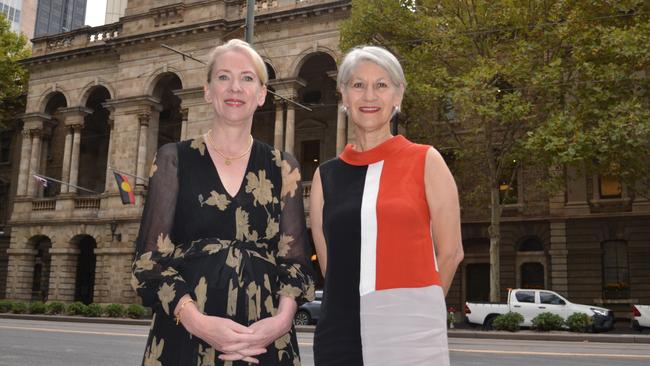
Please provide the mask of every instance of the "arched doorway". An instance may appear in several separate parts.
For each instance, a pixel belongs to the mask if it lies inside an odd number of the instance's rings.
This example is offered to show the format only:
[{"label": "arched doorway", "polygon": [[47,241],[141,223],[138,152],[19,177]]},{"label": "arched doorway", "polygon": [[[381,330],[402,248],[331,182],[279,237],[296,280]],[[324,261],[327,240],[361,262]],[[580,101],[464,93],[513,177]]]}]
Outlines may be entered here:
[{"label": "arched doorway", "polygon": [[74,300],[79,301],[85,304],[89,304],[93,302],[96,266],[96,258],[95,251],[97,244],[94,238],[88,235],[81,235],[74,238],[73,241],[77,246],[79,250],[79,254],[77,259],[77,263]]},{"label": "arched doorway", "polygon": [[173,91],[182,89],[182,83],[179,77],[173,73],[169,72],[163,74],[159,77],[153,90],[153,96],[160,100],[162,110],[159,112],[157,128],[157,143],[156,150],[165,144],[172,142],[176,142],[180,141],[182,126],[182,122],[181,99],[173,93]]},{"label": "arched doorway", "polygon": [[[51,131],[45,130],[42,138],[40,171],[47,176],[61,181],[61,176],[63,164],[63,151],[65,146],[66,130],[59,118],[57,114],[58,109],[67,107],[67,102],[65,96],[60,92],[55,92],[50,95],[44,109],[44,113],[52,117],[52,127]],[[39,196],[48,197],[54,197],[61,192],[61,188],[60,184],[49,184],[46,188],[39,187]]]},{"label": "arched doorway", "polygon": [[[311,180],[316,167],[323,161],[336,155],[336,128],[338,108],[338,100],[335,77],[337,69],[336,62],[329,54],[322,52],[316,52],[306,56],[299,70],[298,77],[306,83],[298,92],[298,98],[299,102],[311,108],[311,112],[296,107],[296,122],[295,155],[300,164],[304,180]],[[305,121],[321,121],[322,127],[312,123],[301,123]]]},{"label": "arched doorway", "polygon": [[[103,86],[97,86],[91,90],[85,106],[94,111],[85,117],[84,126],[81,132],[81,143],[80,147],[78,185],[99,193],[103,192],[105,188],[106,173],[108,156],[108,150],[110,134],[110,128],[108,122],[110,112],[102,106],[102,103],[111,98],[109,91]],[[78,194],[90,194],[87,192],[79,189]]]},{"label": "arched doorway", "polygon": [[51,241],[47,236],[39,235],[30,239],[28,245],[37,251],[34,259],[32,283],[32,292],[31,301],[47,301],[49,293],[49,285],[50,275],[51,259],[50,250],[52,245]]}]

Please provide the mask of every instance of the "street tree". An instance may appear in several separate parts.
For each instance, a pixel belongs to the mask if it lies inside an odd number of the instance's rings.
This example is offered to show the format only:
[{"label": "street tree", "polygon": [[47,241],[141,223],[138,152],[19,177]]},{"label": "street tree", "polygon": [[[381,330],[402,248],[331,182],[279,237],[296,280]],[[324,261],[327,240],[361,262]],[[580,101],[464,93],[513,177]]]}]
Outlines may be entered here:
[{"label": "street tree", "polygon": [[0,13],[0,127],[6,127],[6,124],[24,109],[24,94],[26,93],[27,79],[27,72],[17,61],[28,57],[30,53],[25,36],[17,34],[11,31],[10,24],[5,17],[4,13]]},{"label": "street tree", "polygon": [[[594,1],[525,1],[521,0],[474,1],[354,0],[351,18],[342,25],[342,49],[361,44],[376,44],[388,48],[398,56],[404,67],[408,84],[401,122],[410,138],[433,144],[449,159],[459,184],[464,216],[477,209],[491,218],[488,232],[490,243],[490,301],[498,301],[500,297],[500,246],[501,219],[504,206],[521,201],[516,182],[521,166],[545,169],[567,163],[584,163],[585,169],[593,169],[595,164],[615,166],[619,175],[625,169],[635,170],[643,161],[634,155],[635,147],[647,146],[647,103],[647,92],[643,87],[647,69],[648,9],[643,1],[628,1],[625,8],[618,2],[602,1],[600,6],[590,6]],[[629,92],[616,93],[616,87],[608,85],[606,94],[599,89],[606,80],[625,86]],[[598,44],[603,48],[585,55],[600,36],[608,36]],[[590,100],[589,106],[599,112],[583,108],[578,96]],[[566,120],[573,120],[573,129],[563,125]],[[583,134],[584,143],[573,138],[577,134]],[[627,130],[634,124],[642,126],[633,132]],[[600,74],[608,63],[613,70]],[[627,46],[623,51],[618,49],[622,42]],[[606,137],[602,133],[608,128],[612,129]],[[585,124],[594,128],[580,130]],[[576,149],[567,157],[567,149]],[[633,160],[621,161],[621,155]]]}]

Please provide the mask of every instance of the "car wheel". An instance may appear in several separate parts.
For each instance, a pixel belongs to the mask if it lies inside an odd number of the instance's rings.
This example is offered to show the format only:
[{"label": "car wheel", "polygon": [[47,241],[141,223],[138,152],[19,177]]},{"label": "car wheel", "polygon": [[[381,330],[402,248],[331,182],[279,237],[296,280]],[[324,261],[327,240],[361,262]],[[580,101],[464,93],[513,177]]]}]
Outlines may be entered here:
[{"label": "car wheel", "polygon": [[301,310],[296,313],[294,320],[294,324],[297,325],[309,325],[311,322],[311,317],[310,315],[307,311]]},{"label": "car wheel", "polygon": [[483,324],[483,329],[486,330],[493,330],[493,323],[496,318],[499,315],[493,314],[491,314],[486,317]]}]

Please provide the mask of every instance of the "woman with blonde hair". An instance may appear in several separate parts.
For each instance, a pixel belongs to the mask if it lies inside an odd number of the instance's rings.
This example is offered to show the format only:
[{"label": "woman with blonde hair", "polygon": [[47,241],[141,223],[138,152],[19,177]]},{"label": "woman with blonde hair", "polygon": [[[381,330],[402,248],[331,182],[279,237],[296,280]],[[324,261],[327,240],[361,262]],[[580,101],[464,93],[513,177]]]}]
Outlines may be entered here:
[{"label": "woman with blonde hair", "polygon": [[148,194],[143,214],[133,267],[133,285],[145,305],[153,307],[154,315],[142,365],[243,365],[251,363],[267,365],[299,365],[299,353],[293,321],[298,302],[313,300],[314,284],[310,274],[309,247],[303,211],[302,190],[297,162],[293,157],[252,138],[251,129],[254,111],[265,102],[267,75],[265,65],[260,56],[244,41],[232,40],[213,50],[209,60],[204,97],[214,111],[211,130],[196,139],[161,146],[152,165]]},{"label": "woman with blonde hair", "polygon": [[353,49],[345,57],[340,67],[337,81],[345,110],[354,125],[357,142],[355,146],[347,145],[339,157],[322,164],[315,173],[312,184],[310,208],[311,228],[325,282],[321,316],[317,325],[314,344],[315,366],[402,365],[449,365],[446,326],[445,297],[463,253],[461,243],[458,195],[454,180],[442,157],[433,147],[412,143],[402,136],[391,136],[389,124],[391,117],[399,111],[406,84],[402,69],[396,57],[383,48],[367,46]]}]

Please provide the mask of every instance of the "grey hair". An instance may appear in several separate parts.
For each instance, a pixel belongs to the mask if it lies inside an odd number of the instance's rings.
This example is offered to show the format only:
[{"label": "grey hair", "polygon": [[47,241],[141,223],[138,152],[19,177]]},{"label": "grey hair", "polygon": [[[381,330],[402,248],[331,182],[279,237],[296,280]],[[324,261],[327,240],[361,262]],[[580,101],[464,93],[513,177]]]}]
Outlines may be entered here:
[{"label": "grey hair", "polygon": [[339,68],[337,79],[337,86],[341,91],[351,79],[353,70],[357,67],[360,62],[365,61],[371,62],[383,68],[388,74],[391,80],[395,86],[399,86],[406,87],[406,82],[403,70],[397,58],[390,52],[382,47],[372,46],[359,46],[350,50],[345,56]]},{"label": "grey hair", "polygon": [[253,48],[249,43],[238,39],[231,39],[226,43],[214,48],[209,55],[209,59],[207,67],[207,82],[211,83],[211,75],[217,58],[222,54],[228,51],[237,51],[242,53],[250,58],[253,64],[254,70],[262,85],[266,85],[268,81],[268,74],[265,63],[261,57]]}]

